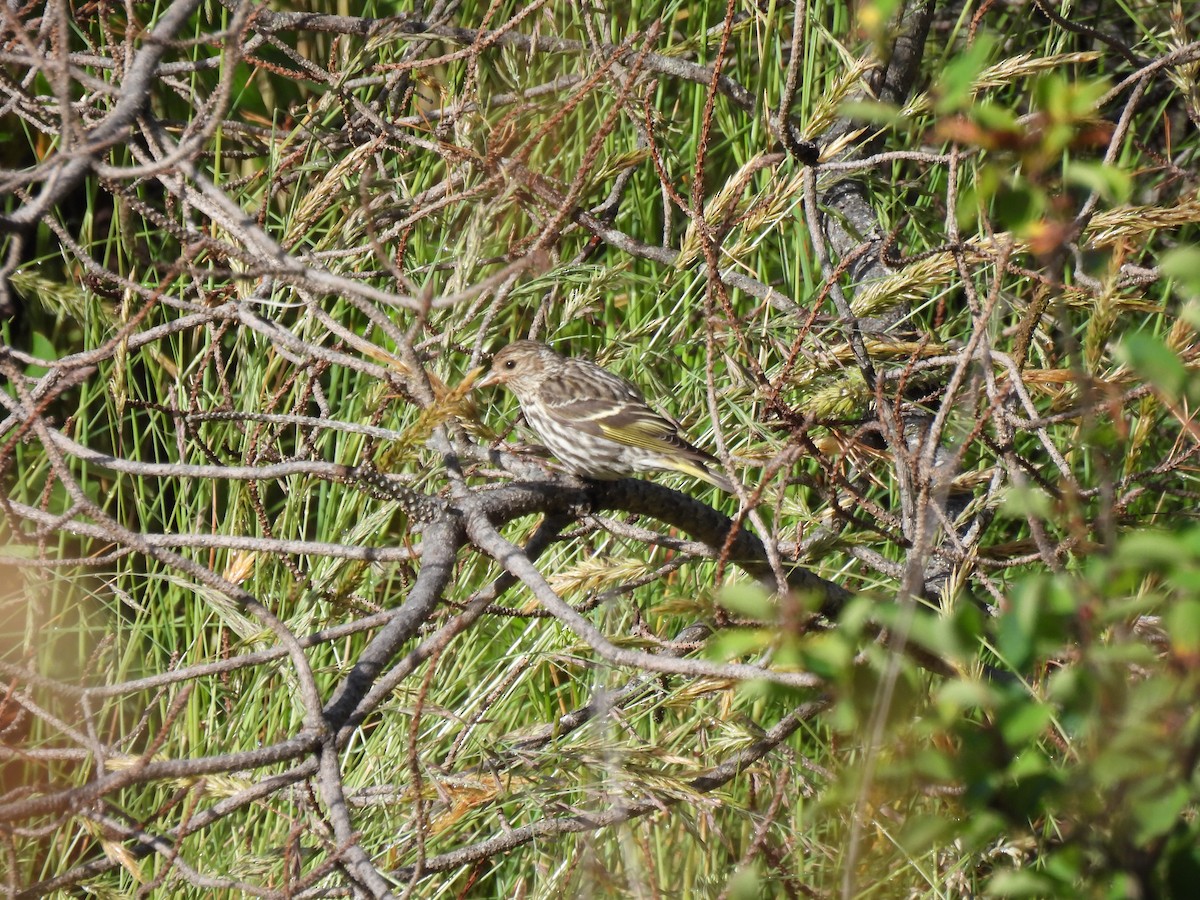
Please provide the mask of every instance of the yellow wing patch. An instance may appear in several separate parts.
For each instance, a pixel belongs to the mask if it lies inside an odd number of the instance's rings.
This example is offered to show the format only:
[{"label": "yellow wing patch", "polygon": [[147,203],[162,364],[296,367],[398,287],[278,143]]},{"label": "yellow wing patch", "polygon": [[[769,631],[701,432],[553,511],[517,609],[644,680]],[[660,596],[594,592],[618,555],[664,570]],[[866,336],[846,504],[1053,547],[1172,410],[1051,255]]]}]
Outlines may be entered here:
[{"label": "yellow wing patch", "polygon": [[598,423],[601,431],[604,436],[623,444],[653,451],[680,450],[679,440],[674,431],[668,423],[646,419],[641,419],[614,426],[602,422]]}]

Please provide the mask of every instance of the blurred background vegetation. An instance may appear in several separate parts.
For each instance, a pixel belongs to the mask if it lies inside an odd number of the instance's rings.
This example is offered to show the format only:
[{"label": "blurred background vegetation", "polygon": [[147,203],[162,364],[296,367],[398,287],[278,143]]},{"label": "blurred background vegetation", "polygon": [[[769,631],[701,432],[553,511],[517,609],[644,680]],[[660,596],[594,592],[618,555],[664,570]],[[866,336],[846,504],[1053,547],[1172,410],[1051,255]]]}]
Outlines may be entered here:
[{"label": "blurred background vegetation", "polygon": [[[1200,877],[1200,483],[1200,249],[1200,8],[1175,0],[564,3],[109,3],[59,1],[2,7],[0,470],[0,880],[8,896],[564,896],[706,897],[1191,896]],[[574,486],[534,451],[511,396],[469,389],[490,351],[530,334],[624,374],[742,479],[737,498],[677,477],[635,509],[636,486]],[[501,577],[510,561],[459,530],[484,504],[545,580]],[[620,648],[696,664],[692,675],[606,658],[586,632],[545,605],[544,587]],[[767,547],[757,569],[706,530],[702,501]],[[356,717],[320,720],[370,660],[373,690]],[[442,554],[446,580],[426,599],[430,560]],[[740,661],[764,677],[731,677]]]}]

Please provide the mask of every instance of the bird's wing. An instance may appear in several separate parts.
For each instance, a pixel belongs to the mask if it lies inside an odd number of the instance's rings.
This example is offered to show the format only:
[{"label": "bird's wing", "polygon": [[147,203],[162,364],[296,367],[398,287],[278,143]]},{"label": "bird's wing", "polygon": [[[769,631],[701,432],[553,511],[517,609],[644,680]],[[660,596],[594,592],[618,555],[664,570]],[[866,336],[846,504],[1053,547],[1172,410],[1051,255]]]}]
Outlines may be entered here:
[{"label": "bird's wing", "polygon": [[639,394],[636,401],[625,397],[599,397],[571,398],[560,395],[542,399],[546,412],[565,425],[573,426],[578,431],[607,439],[617,443],[667,455],[682,454],[703,462],[711,461],[712,457],[684,440],[671,422],[648,407]]},{"label": "bird's wing", "polygon": [[604,437],[618,443],[655,452],[691,455],[699,461],[709,461],[713,458],[679,436],[676,425],[650,408],[637,388],[623,379],[586,360],[572,359],[572,364],[557,377],[548,380],[541,386],[540,399],[547,412],[553,417],[586,433]]},{"label": "bird's wing", "polygon": [[674,425],[651,410],[645,408],[641,410],[623,410],[597,423],[603,434],[612,440],[631,446],[658,452],[684,453],[706,462],[712,458],[680,437]]}]

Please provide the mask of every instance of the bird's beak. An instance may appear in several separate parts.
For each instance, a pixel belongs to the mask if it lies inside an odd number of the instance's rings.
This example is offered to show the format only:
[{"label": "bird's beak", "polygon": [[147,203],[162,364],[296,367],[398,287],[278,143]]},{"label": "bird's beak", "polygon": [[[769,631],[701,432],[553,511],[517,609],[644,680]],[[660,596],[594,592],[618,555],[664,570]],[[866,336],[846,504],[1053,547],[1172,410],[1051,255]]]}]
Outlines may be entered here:
[{"label": "bird's beak", "polygon": [[476,389],[495,386],[495,385],[500,384],[499,372],[491,371],[475,385]]}]

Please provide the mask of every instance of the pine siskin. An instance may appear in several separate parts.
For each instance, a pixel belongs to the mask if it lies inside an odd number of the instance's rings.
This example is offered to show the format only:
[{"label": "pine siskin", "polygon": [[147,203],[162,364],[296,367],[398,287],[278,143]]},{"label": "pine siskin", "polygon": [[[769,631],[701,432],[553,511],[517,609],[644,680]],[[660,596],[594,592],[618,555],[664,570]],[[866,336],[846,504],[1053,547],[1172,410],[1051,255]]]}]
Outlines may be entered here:
[{"label": "pine siskin", "polygon": [[477,386],[507,385],[517,397],[528,424],[569,471],[586,478],[612,480],[637,472],[660,470],[682,472],[734,493],[733,484],[710,468],[718,461],[681,437],[673,423],[650,408],[637,388],[588,359],[563,357],[542,343],[520,339],[495,354],[489,373]]}]

